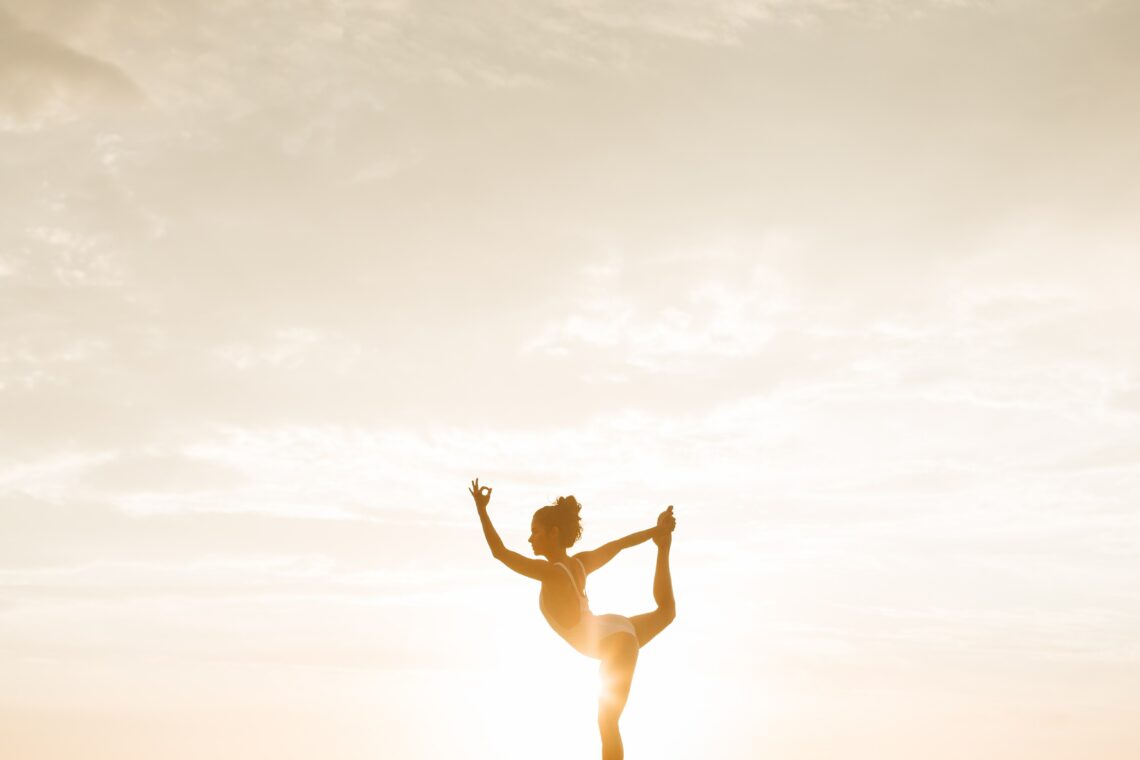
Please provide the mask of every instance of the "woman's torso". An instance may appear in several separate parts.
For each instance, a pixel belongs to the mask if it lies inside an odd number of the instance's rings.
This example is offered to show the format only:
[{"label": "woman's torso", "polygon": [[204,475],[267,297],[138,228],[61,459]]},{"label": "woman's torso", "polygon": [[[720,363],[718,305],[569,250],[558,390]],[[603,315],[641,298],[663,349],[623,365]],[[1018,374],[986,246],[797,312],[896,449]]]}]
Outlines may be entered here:
[{"label": "woman's torso", "polygon": [[554,628],[571,629],[579,623],[582,616],[590,614],[587,598],[584,591],[585,577],[584,569],[577,559],[565,563],[556,562],[564,571],[558,572],[553,579],[543,582],[540,594],[540,608],[546,618]]}]

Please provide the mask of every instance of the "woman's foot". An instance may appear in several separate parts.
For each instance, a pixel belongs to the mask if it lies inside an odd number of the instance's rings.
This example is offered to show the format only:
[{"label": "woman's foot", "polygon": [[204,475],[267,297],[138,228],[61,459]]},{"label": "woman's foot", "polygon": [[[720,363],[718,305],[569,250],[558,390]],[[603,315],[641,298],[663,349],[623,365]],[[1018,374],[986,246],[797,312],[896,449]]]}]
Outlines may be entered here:
[{"label": "woman's foot", "polygon": [[656,532],[652,540],[660,547],[665,548],[671,546],[671,536],[676,524],[676,520],[672,513],[673,507],[671,504],[666,510],[659,515],[656,528]]}]

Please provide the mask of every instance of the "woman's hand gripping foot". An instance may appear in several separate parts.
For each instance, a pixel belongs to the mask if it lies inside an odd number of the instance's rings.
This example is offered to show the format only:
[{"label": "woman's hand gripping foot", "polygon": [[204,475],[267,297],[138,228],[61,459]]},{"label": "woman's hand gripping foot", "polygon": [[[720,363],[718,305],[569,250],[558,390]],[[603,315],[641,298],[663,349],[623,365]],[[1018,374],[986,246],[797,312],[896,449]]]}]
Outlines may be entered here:
[{"label": "woman's hand gripping foot", "polygon": [[672,533],[676,526],[676,520],[673,514],[673,507],[671,504],[666,510],[659,515],[654,535],[652,540],[660,547],[664,548],[670,546],[671,542]]}]

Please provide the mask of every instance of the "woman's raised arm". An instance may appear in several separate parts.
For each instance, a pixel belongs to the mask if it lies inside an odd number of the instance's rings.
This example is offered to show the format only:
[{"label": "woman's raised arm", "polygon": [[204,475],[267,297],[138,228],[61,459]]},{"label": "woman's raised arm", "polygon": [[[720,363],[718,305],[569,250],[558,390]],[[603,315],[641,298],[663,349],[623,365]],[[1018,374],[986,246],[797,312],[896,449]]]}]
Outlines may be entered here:
[{"label": "woman's raised arm", "polygon": [[501,539],[490,520],[487,510],[492,490],[489,486],[478,486],[478,479],[474,479],[469,490],[474,498],[486,540],[494,557],[498,558],[500,553],[506,550]]},{"label": "woman's raised arm", "polygon": [[480,487],[476,478],[469,491],[474,497],[485,537],[493,556],[511,569],[525,576],[538,580],[544,580],[548,575],[551,567],[548,562],[527,558],[506,548],[491,521],[487,509],[492,489],[486,486]]}]

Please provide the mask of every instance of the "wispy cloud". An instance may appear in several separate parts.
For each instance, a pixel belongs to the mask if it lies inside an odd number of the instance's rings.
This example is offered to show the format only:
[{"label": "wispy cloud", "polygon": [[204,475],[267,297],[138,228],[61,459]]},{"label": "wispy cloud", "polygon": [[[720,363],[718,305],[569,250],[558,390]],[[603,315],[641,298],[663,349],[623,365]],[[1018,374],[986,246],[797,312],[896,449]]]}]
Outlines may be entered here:
[{"label": "wispy cloud", "polygon": [[44,33],[24,27],[9,11],[0,9],[0,131],[26,132],[39,130],[46,126],[73,121],[89,110],[119,104],[143,101],[141,89],[122,69],[107,61],[78,51]]},{"label": "wispy cloud", "polygon": [[[581,296],[575,296],[571,314],[545,326],[524,348],[558,357],[572,353],[578,345],[617,352],[618,362],[643,371],[699,371],[708,360],[755,356],[767,345],[789,312],[795,310],[795,297],[775,272],[757,264],[739,278],[709,277],[699,274],[702,268],[713,262],[739,266],[739,259],[695,256],[685,260],[672,256],[644,257],[619,263],[612,261],[585,265],[581,271]],[[648,304],[638,284],[652,278],[659,283]],[[638,287],[637,296],[627,290]]]}]

